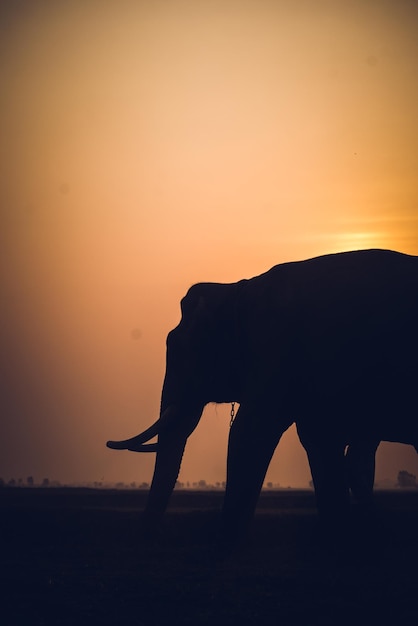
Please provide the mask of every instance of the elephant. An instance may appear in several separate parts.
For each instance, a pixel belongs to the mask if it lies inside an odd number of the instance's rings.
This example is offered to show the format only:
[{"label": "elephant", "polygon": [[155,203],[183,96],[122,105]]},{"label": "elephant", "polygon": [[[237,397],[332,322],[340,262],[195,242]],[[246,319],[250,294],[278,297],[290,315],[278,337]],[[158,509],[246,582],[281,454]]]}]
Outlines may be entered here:
[{"label": "elephant", "polygon": [[[178,475],[187,439],[197,426],[204,407],[209,403],[240,403],[229,434],[226,485],[220,523],[219,545],[230,546],[243,538],[254,513],[269,463],[283,433],[295,422],[300,440],[306,451],[313,479],[317,508],[321,518],[334,525],[347,514],[349,499],[345,452],[347,445],[358,451],[362,441],[372,459],[379,440],[418,441],[418,416],[416,410],[416,394],[418,339],[418,257],[387,250],[372,249],[337,253],[277,265],[261,275],[229,284],[200,283],[191,287],[181,302],[181,321],[167,336],[166,367],[159,418],[146,430],[130,439],[106,442],[109,448],[156,453],[154,473],[143,517],[144,528],[154,529],[160,524]],[[149,443],[157,435],[157,443]]]}]

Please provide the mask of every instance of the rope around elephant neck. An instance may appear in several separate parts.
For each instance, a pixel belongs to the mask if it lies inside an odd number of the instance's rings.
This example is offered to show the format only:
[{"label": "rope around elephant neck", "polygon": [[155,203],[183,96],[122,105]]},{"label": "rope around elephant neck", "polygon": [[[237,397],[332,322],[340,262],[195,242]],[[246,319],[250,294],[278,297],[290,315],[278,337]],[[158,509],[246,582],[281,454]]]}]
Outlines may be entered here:
[{"label": "rope around elephant neck", "polygon": [[232,402],[231,405],[230,418],[230,422],[229,427],[231,428],[234,421],[235,415],[235,402]]}]

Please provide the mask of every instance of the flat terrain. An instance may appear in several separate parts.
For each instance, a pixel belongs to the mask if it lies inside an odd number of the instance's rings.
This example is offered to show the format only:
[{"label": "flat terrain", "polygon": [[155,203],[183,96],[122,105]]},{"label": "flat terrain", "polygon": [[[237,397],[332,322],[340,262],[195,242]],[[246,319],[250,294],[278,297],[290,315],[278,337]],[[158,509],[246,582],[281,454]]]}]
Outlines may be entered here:
[{"label": "flat terrain", "polygon": [[365,529],[355,514],[349,530],[337,547],[324,539],[320,531],[312,492],[292,491],[264,492],[248,540],[237,554],[222,563],[214,559],[212,550],[222,498],[221,492],[175,492],[161,538],[154,545],[140,540],[138,520],[147,492],[70,489],[2,488],[0,492],[1,538],[0,624],[4,626],[25,625],[156,625],[235,625],[334,626],[353,624],[357,625],[418,625],[418,491],[377,492],[375,518]]}]

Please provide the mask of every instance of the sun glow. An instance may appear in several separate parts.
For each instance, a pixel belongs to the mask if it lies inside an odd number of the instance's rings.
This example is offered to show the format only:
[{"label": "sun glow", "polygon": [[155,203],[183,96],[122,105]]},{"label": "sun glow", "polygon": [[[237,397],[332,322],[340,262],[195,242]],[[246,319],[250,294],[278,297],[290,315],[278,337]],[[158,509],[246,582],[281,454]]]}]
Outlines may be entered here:
[{"label": "sun glow", "polygon": [[338,233],[328,238],[332,240],[336,250],[343,252],[345,251],[377,248],[386,249],[391,248],[396,249],[395,238],[382,232],[348,232]]}]

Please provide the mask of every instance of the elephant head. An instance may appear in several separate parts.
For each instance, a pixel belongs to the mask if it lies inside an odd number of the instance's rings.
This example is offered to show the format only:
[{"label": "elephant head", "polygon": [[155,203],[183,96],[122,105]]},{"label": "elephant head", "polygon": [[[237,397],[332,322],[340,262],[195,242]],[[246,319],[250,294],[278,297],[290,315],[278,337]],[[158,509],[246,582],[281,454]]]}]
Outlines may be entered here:
[{"label": "elephant head", "polygon": [[[207,283],[192,286],[181,302],[181,320],[177,327],[168,334],[166,345],[166,370],[161,399],[160,416],[154,424],[138,435],[127,440],[106,442],[109,448],[121,450],[125,449],[138,452],[156,452],[155,468],[143,521],[151,528],[156,526],[165,510],[179,473],[182,457],[187,440],[198,424],[204,407],[208,402],[229,402],[238,400],[240,393],[239,385],[241,364],[237,354],[237,345],[242,347],[242,343],[237,339],[238,327],[235,317],[236,284],[228,285]],[[157,443],[148,443],[154,436],[158,437]]]}]

